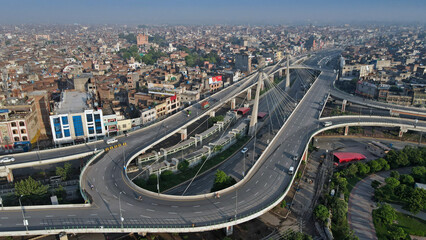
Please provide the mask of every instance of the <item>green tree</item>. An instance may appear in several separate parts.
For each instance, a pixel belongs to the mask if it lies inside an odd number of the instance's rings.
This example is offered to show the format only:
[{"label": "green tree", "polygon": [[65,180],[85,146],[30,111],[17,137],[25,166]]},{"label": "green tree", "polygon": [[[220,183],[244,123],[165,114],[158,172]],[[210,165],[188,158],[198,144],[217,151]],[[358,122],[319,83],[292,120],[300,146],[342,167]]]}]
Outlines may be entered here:
[{"label": "green tree", "polygon": [[64,189],[62,185],[58,185],[60,186],[54,190],[54,194],[57,196],[58,200],[59,203],[63,203],[65,198],[66,198],[67,194],[65,189]]},{"label": "green tree", "polygon": [[211,190],[211,192],[219,191],[220,190],[231,186],[236,183],[235,179],[230,176],[227,176],[225,172],[221,170],[218,170],[215,175],[214,185],[213,186]]},{"label": "green tree", "polygon": [[157,183],[157,174],[151,174],[148,179],[147,183],[150,185],[158,184]]},{"label": "green tree", "polygon": [[178,170],[182,172],[186,171],[189,167],[189,162],[186,160],[182,161],[178,164]]},{"label": "green tree", "polygon": [[360,175],[363,176],[367,175],[370,171],[370,168],[367,164],[359,162],[357,163],[356,163]]},{"label": "green tree", "polygon": [[390,166],[388,162],[383,158],[378,158],[380,159],[375,160],[379,163],[380,167],[381,170],[386,171],[390,169]]},{"label": "green tree", "polygon": [[282,201],[280,205],[281,208],[285,208],[287,204],[285,200],[282,200]]},{"label": "green tree", "polygon": [[15,183],[15,195],[20,196],[41,196],[47,194],[48,190],[49,187],[46,185],[42,185],[40,181],[35,181],[32,177],[28,177],[28,178]]},{"label": "green tree", "polygon": [[160,176],[161,180],[166,180],[170,178],[171,175],[172,177],[173,173],[171,170],[166,170],[162,172]]},{"label": "green tree", "polygon": [[61,179],[64,181],[68,179],[71,173],[71,165],[70,163],[66,163],[65,162],[64,167],[56,167],[56,175],[61,176]]},{"label": "green tree", "polygon": [[358,174],[358,169],[357,165],[353,164],[351,164],[347,169],[347,174],[350,176],[356,176],[357,172]]},{"label": "green tree", "polygon": [[416,187],[410,196],[408,196],[407,202],[406,206],[409,211],[416,214],[424,209],[426,196],[426,190],[421,189]]},{"label": "green tree", "polygon": [[392,207],[391,205],[385,203],[378,206],[380,207],[374,211],[376,211],[376,215],[382,223],[388,225],[392,224],[393,221],[396,220],[397,217],[396,212]]},{"label": "green tree", "polygon": [[419,182],[424,183],[426,182],[426,167],[422,166],[417,166],[419,167],[414,167],[413,166],[411,175],[414,177],[415,181]]},{"label": "green tree", "polygon": [[390,176],[398,180],[399,180],[400,176],[399,172],[397,171],[391,171]]},{"label": "green tree", "polygon": [[391,226],[389,232],[388,230],[389,235],[389,239],[394,240],[406,239],[407,235],[407,233],[400,227],[395,226]]},{"label": "green tree", "polygon": [[399,187],[400,181],[393,177],[389,177],[385,179],[386,184],[393,189],[397,187],[398,185]]},{"label": "green tree", "polygon": [[368,164],[370,168],[371,172],[377,172],[381,170],[382,168],[381,164],[376,160],[373,160],[368,163]]},{"label": "green tree", "polygon": [[348,183],[346,178],[342,177],[338,177],[337,179],[336,177],[336,182],[338,185],[340,189],[344,191],[346,188]]},{"label": "green tree", "polygon": [[324,224],[330,216],[329,211],[327,207],[321,204],[320,204],[318,205],[317,205],[314,211],[314,214],[316,218],[317,219]]},{"label": "green tree", "polygon": [[341,199],[337,199],[334,203],[332,209],[331,207],[332,213],[332,217],[334,222],[341,222],[346,221],[346,215],[348,210],[348,206],[346,202],[345,201]]},{"label": "green tree", "polygon": [[404,175],[401,175],[399,179],[401,183],[409,185],[413,185],[414,183],[415,182],[413,177],[407,174],[402,174]]}]

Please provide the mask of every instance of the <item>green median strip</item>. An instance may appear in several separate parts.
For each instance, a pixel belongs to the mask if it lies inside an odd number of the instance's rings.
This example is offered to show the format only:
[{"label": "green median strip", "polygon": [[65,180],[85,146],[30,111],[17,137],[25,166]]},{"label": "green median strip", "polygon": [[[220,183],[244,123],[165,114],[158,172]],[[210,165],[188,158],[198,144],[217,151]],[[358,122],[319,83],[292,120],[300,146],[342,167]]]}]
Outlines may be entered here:
[{"label": "green median strip", "polygon": [[[203,161],[203,159],[200,163],[190,168],[187,168],[176,174],[170,174],[170,171],[165,171],[160,175],[160,179],[159,183],[161,192],[165,191],[193,178],[195,176]],[[199,175],[213,168],[222,163],[226,160],[232,156],[244,146],[251,138],[246,136],[240,139],[234,144],[226,150],[211,158],[207,160],[199,173]],[[157,175],[154,174],[149,176],[149,180],[139,179],[135,179],[134,183],[140,187],[157,193]]]}]

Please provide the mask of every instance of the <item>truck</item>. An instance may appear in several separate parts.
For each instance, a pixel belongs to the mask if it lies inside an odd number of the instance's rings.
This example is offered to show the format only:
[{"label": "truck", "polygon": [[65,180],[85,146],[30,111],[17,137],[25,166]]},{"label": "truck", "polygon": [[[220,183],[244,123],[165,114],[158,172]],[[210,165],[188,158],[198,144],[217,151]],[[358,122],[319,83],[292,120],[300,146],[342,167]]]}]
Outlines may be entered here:
[{"label": "truck", "polygon": [[209,101],[205,101],[201,103],[201,109],[204,110],[208,108],[209,108],[210,104],[209,106]]}]

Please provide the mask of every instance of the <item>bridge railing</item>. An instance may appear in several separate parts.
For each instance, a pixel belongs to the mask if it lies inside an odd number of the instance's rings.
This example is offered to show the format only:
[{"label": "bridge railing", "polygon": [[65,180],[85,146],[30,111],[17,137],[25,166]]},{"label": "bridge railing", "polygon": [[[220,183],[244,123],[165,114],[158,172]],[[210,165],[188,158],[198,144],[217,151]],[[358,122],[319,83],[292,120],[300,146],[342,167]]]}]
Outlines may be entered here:
[{"label": "bridge railing", "polygon": [[91,203],[91,197],[88,195],[83,186],[83,176],[86,169],[89,165],[105,152],[105,150],[103,149],[94,154],[92,158],[88,160],[84,167],[82,169],[80,173],[79,182],[80,193],[86,203]]}]

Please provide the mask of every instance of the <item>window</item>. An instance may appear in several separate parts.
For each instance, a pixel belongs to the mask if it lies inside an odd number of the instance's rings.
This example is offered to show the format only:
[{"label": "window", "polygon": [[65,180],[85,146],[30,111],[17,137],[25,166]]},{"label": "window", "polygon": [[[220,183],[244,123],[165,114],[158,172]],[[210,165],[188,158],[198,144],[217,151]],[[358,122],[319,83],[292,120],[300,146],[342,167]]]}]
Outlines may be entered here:
[{"label": "window", "polygon": [[14,127],[16,127],[16,125],[17,127],[16,122],[11,122],[11,126]]},{"label": "window", "polygon": [[69,137],[70,135],[70,130],[68,129],[64,129],[64,135],[65,137]]},{"label": "window", "polygon": [[72,117],[74,125],[75,136],[83,136],[84,134],[82,122],[82,120],[81,116],[74,116]]},{"label": "window", "polygon": [[25,136],[23,136],[22,139],[24,141],[28,141],[28,138]]},{"label": "window", "polygon": [[12,134],[18,134],[18,132],[15,128],[12,132],[14,133]]},{"label": "window", "polygon": [[19,137],[14,137],[14,141],[17,142],[19,141]]},{"label": "window", "polygon": [[64,125],[68,125],[68,120],[67,116],[63,116],[62,119],[62,124]]},{"label": "window", "polygon": [[25,126],[25,122],[21,121],[19,123],[20,126]]},{"label": "window", "polygon": [[93,122],[93,118],[92,114],[86,114],[87,123],[88,122]]},{"label": "window", "polygon": [[90,127],[88,128],[89,134],[94,134],[94,128],[93,127]]},{"label": "window", "polygon": [[26,129],[21,129],[21,134],[25,134],[26,133]]}]

